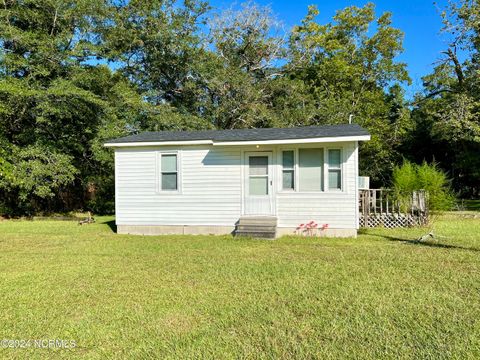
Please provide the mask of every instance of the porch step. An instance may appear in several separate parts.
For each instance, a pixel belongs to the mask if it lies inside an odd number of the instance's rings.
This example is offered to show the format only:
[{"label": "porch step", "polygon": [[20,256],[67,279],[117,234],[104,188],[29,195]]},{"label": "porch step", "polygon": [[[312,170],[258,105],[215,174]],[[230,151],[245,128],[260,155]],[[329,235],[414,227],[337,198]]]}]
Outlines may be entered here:
[{"label": "porch step", "polygon": [[237,231],[247,231],[247,232],[253,229],[263,232],[275,232],[276,230],[276,226],[264,225],[237,225],[236,228]]},{"label": "porch step", "polygon": [[265,225],[276,226],[277,224],[277,219],[276,217],[268,216],[241,216],[238,222],[239,225]]},{"label": "porch step", "polygon": [[240,218],[236,225],[235,236],[241,236],[259,238],[265,238],[272,239],[276,237],[277,217],[261,216],[246,216]]}]

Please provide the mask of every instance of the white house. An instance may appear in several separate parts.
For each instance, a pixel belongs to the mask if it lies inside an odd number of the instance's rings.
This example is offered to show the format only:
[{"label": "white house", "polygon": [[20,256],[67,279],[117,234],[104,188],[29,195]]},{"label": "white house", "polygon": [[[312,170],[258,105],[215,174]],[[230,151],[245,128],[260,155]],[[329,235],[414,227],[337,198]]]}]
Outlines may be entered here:
[{"label": "white house", "polygon": [[360,126],[353,124],[291,128],[158,132],[146,132],[109,141],[104,145],[115,149],[116,222],[118,233],[143,234],[228,234],[233,233],[271,237],[294,233],[299,224],[314,221],[319,224],[328,224],[328,228],[320,232],[329,236],[356,236],[358,225],[358,142],[371,139],[369,133]]}]

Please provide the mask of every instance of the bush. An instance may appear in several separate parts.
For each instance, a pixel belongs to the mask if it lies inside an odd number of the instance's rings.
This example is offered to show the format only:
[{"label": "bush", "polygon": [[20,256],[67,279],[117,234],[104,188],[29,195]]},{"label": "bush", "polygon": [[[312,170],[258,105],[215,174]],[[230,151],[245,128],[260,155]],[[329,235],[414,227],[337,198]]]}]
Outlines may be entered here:
[{"label": "bush", "polygon": [[401,200],[407,196],[410,196],[413,191],[420,190],[424,190],[428,192],[428,207],[432,211],[450,210],[455,204],[455,197],[450,187],[450,182],[445,173],[438,167],[436,163],[429,164],[425,161],[420,165],[413,164],[409,161],[405,160],[402,166],[394,168],[393,175],[393,187],[398,198]]}]

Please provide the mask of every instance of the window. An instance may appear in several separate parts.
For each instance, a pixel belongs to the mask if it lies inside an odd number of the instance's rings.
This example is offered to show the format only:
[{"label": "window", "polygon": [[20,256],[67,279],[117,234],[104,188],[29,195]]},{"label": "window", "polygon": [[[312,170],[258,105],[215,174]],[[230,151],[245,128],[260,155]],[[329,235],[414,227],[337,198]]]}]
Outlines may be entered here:
[{"label": "window", "polygon": [[329,190],[342,190],[342,176],[341,163],[342,165],[341,156],[341,149],[329,149],[328,152],[328,186]]},{"label": "window", "polygon": [[303,149],[299,149],[299,191],[323,191],[323,149],[307,148]]},{"label": "window", "polygon": [[282,163],[283,167],[282,172],[282,190],[294,190],[295,186],[295,172],[294,168],[295,164],[294,157],[294,152],[292,149],[287,151],[283,151],[282,156]]},{"label": "window", "polygon": [[249,156],[249,195],[268,195],[268,184],[269,180],[268,167],[268,156]]},{"label": "window", "polygon": [[[308,148],[301,148],[297,150],[284,150],[281,152],[282,170],[282,190],[298,191],[303,192],[319,192],[327,190],[332,191],[342,191],[342,183],[343,179],[342,166],[342,149]],[[298,150],[298,157],[296,153]]]},{"label": "window", "polygon": [[160,157],[161,166],[160,183],[160,187],[161,191],[178,191],[178,177],[177,158],[177,154],[161,154]]}]

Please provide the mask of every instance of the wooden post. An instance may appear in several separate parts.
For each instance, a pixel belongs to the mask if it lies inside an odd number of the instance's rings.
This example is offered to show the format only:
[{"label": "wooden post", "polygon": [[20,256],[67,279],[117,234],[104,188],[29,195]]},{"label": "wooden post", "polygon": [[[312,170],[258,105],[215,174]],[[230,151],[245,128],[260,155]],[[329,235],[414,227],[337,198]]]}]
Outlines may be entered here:
[{"label": "wooden post", "polygon": [[382,216],[383,212],[383,191],[384,190],[380,189],[380,213]]},{"label": "wooden post", "polygon": [[410,211],[411,215],[413,215],[413,211],[415,203],[415,191],[413,191],[411,196],[410,207]]},{"label": "wooden post", "polygon": [[370,198],[369,200],[370,191],[366,191],[364,195],[365,195],[365,202],[366,204],[364,218],[365,223],[365,227],[369,228],[369,216]]}]

